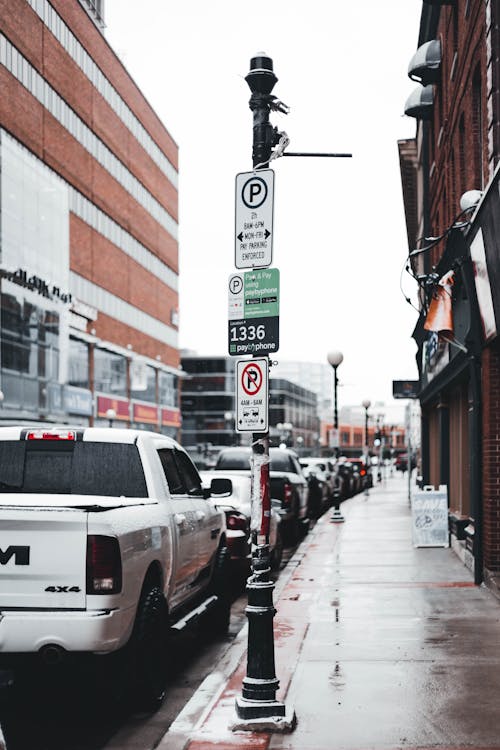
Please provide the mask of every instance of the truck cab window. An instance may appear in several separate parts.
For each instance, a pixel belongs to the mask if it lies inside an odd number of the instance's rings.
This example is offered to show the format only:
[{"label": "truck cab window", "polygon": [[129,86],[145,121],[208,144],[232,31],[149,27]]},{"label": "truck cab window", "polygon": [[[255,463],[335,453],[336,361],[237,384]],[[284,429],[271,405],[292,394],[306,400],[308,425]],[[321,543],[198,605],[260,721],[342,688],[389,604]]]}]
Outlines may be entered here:
[{"label": "truck cab window", "polygon": [[203,492],[200,477],[194,465],[188,456],[188,455],[181,451],[175,449],[175,457],[179,470],[179,471],[183,478],[188,494],[194,496],[203,496]]},{"label": "truck cab window", "polygon": [[186,494],[186,488],[176,463],[172,449],[159,449],[158,453],[171,495],[179,495]]}]

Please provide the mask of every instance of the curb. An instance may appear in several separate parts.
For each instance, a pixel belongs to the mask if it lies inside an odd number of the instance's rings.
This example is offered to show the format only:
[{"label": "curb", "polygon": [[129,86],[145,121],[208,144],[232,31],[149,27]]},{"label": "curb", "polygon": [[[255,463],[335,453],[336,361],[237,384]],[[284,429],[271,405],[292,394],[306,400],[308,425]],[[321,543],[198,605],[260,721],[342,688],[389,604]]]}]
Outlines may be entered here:
[{"label": "curb", "polygon": [[[242,628],[214,667],[214,671],[207,676],[171,725],[157,746],[157,750],[184,750],[192,739],[192,735],[201,727],[223,692],[228,682],[238,668],[247,649],[248,622]],[[318,521],[299,546],[281,573],[275,585],[274,596],[275,603],[279,600],[283,592],[305,555],[309,546],[314,543],[318,528],[322,527],[323,523],[329,523],[329,510]]]}]

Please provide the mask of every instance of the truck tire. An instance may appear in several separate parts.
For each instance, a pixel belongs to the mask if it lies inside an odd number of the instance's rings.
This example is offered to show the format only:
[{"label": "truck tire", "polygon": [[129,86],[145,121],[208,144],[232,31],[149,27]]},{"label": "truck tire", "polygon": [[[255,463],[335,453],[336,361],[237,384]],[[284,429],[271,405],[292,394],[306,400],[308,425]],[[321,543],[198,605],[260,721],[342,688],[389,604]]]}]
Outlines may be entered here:
[{"label": "truck tire", "polygon": [[143,591],[138,608],[131,643],[130,642],[133,668],[132,707],[137,710],[152,713],[159,708],[165,695],[168,673],[169,639],[169,626],[167,605],[161,590],[156,586],[150,586]]},{"label": "truck tire", "polygon": [[232,587],[231,582],[232,578],[231,573],[231,562],[228,548],[224,545],[217,550],[214,568],[212,587],[212,591],[217,597],[218,601],[210,611],[208,617],[208,629],[210,634],[217,635],[225,635],[229,628],[231,609],[231,593]]}]

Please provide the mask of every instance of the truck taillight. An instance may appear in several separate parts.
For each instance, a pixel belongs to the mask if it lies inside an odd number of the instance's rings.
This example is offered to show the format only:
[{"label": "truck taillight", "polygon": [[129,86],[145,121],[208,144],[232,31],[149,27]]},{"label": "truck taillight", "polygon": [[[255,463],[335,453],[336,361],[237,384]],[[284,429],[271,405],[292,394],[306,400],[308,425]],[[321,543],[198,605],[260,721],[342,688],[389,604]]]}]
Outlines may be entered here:
[{"label": "truck taillight", "polygon": [[291,501],[293,492],[291,484],[285,483],[284,488],[284,497],[283,499],[284,505],[289,505]]},{"label": "truck taillight", "polygon": [[226,516],[226,520],[227,528],[234,531],[242,531],[246,532],[248,523],[247,519],[244,515],[237,513],[228,513]]},{"label": "truck taillight", "polygon": [[73,431],[63,430],[65,431],[50,431],[36,430],[27,432],[26,436],[26,440],[69,440],[73,441],[76,440],[76,433]]},{"label": "truck taillight", "polygon": [[122,568],[119,544],[117,538],[98,535],[91,535],[87,537],[86,590],[87,594],[115,594],[120,592],[122,587]]}]

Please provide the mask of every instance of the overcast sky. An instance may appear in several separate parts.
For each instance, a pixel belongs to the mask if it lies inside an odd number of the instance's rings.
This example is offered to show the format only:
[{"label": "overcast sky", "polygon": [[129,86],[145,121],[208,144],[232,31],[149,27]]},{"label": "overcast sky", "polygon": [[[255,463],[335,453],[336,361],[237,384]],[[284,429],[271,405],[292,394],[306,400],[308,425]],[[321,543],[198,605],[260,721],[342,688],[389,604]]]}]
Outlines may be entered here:
[{"label": "overcast sky", "polygon": [[[405,301],[400,290],[400,275],[407,251],[397,140],[415,136],[415,120],[403,115],[404,103],[416,84],[407,78],[408,64],[417,47],[422,0],[201,0],[105,0],[107,38],[180,147],[180,346],[207,355],[227,354],[227,279],[234,270],[234,176],[251,169],[252,117],[248,104],[250,92],[244,79],[252,56],[263,50],[273,59],[278,82],[272,92],[292,109],[289,115],[272,114],[272,123],[290,136],[290,151],[353,152],[353,159],[314,159],[282,158],[271,163],[275,173],[274,266],[280,270],[280,351],[272,359],[325,362],[328,350],[342,350],[345,359],[339,370],[342,404],[359,404],[363,398],[390,403],[393,379],[416,379],[415,344],[410,337],[418,315]],[[404,290],[414,298],[414,283],[406,276]]]}]

